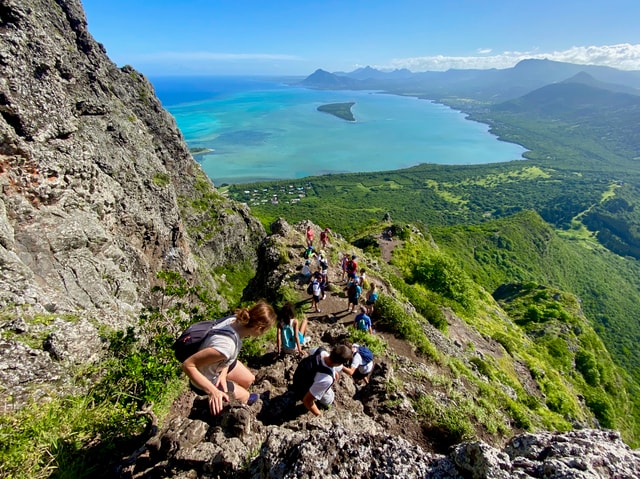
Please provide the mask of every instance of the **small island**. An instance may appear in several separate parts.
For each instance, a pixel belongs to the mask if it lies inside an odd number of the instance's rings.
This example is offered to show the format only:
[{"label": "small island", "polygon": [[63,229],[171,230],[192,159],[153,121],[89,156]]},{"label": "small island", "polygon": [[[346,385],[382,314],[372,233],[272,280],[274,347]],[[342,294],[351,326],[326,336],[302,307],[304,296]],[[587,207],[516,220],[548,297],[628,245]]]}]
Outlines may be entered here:
[{"label": "small island", "polygon": [[190,148],[189,150],[193,157],[194,156],[203,155],[214,151],[213,149],[207,148],[196,147],[194,148]]},{"label": "small island", "polygon": [[317,108],[317,110],[323,112],[331,114],[339,118],[343,119],[347,121],[355,121],[355,118],[350,108],[356,103],[354,102],[346,102],[344,103],[334,103],[322,105]]}]

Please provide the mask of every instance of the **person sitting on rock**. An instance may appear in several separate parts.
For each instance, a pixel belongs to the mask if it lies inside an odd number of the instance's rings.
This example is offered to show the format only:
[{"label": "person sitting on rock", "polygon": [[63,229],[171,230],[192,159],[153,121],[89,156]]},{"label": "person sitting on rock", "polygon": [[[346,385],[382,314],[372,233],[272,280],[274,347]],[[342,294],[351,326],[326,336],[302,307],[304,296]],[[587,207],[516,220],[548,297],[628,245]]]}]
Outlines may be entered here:
[{"label": "person sitting on rock", "polygon": [[284,304],[278,317],[277,334],[277,353],[285,352],[286,353],[297,353],[302,356],[306,354],[302,347],[306,342],[307,318],[303,319],[301,323],[297,319],[297,313],[295,307],[290,301]]},{"label": "person sitting on rock", "polygon": [[276,323],[276,314],[272,307],[267,303],[260,301],[250,308],[243,308],[236,310],[235,315],[228,318],[215,326],[214,330],[225,329],[224,333],[212,333],[208,334],[196,353],[186,358],[182,363],[182,369],[190,379],[191,387],[196,393],[209,396],[209,407],[212,415],[217,415],[223,410],[224,402],[229,402],[229,393],[233,393],[234,398],[242,403],[252,405],[258,398],[258,394],[249,394],[248,389],[256,378],[247,367],[237,360],[241,345],[241,338],[260,336]]},{"label": "person sitting on rock", "polygon": [[294,374],[291,387],[297,400],[301,400],[306,408],[316,416],[322,415],[317,403],[323,407],[328,408],[334,403],[335,395],[332,387],[343,367],[351,364],[353,354],[351,348],[343,344],[335,346],[329,353],[321,347],[311,350],[309,355],[301,360]]},{"label": "person sitting on rock", "polygon": [[351,363],[349,367],[345,366],[343,368],[344,373],[352,376],[356,383],[364,381],[367,385],[374,367],[373,354],[369,348],[354,343],[352,346],[352,353],[353,355]]}]

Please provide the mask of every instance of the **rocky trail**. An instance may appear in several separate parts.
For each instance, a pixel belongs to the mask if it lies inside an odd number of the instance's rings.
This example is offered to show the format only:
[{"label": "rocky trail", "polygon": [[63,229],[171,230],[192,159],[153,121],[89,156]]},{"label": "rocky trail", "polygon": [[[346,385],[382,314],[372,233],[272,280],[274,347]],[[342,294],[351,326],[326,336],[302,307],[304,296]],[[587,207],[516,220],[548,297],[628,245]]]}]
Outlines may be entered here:
[{"label": "rocky trail", "polygon": [[[489,444],[480,440],[456,444],[447,431],[421,422],[411,402],[423,395],[437,397],[441,393],[427,378],[439,373],[440,366],[417,355],[408,343],[384,332],[377,331],[387,344],[387,350],[376,362],[369,384],[357,385],[345,374],[334,384],[335,404],[316,418],[288,394],[288,386],[300,358],[296,354],[276,355],[275,347],[248,365],[257,377],[251,390],[260,394],[260,399],[251,406],[231,403],[226,411],[214,418],[209,414],[206,399],[187,391],[175,402],[162,427],[136,451],[120,464],[119,476],[127,479],[165,477],[180,479],[200,477],[215,478],[340,478],[363,477],[392,478],[532,478],[549,477],[580,478],[640,478],[640,456],[623,443],[617,432],[586,430],[563,433],[521,434],[501,444]],[[330,264],[327,297],[320,302],[320,312],[310,312],[310,297],[299,272],[304,261],[294,261],[282,265],[283,271],[271,273],[293,281],[308,321],[308,348],[322,345],[326,347],[348,341],[355,314],[347,312],[347,301],[339,268]],[[429,337],[440,348],[454,355],[470,341],[489,354],[498,353],[496,348],[452,314],[447,314],[450,338],[432,330]],[[281,225],[289,247],[289,257],[301,258],[303,247],[290,239],[297,236],[287,225]],[[385,261],[389,260],[394,245],[390,242],[382,247]],[[375,275],[367,269],[367,279],[375,281]],[[303,232],[306,225],[296,225],[297,230]]]}]

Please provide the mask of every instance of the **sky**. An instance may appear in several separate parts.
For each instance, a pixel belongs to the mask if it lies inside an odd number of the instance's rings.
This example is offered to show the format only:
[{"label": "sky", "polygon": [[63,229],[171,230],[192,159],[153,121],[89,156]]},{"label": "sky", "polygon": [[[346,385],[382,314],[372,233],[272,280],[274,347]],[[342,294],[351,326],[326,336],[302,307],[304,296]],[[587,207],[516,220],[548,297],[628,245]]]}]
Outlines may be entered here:
[{"label": "sky", "polygon": [[131,65],[147,76],[186,75],[309,75],[319,68],[333,72],[349,72],[367,65],[382,70],[406,68],[412,71],[442,71],[452,68],[508,68],[525,58],[544,58],[571,63],[604,65],[627,70],[640,70],[640,0],[273,0],[82,0],[91,34],[106,47],[109,57],[118,65]]}]

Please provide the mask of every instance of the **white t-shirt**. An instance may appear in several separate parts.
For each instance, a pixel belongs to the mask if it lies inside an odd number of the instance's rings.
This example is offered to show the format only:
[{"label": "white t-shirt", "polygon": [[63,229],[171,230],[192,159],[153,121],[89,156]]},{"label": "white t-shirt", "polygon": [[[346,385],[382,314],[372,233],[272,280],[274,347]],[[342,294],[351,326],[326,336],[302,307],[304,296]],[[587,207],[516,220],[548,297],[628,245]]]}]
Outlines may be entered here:
[{"label": "white t-shirt", "polygon": [[[227,359],[214,363],[198,368],[198,369],[205,377],[215,384],[221,370],[232,364],[237,358],[240,348],[236,348],[236,343],[233,338],[225,334],[212,334],[201,345],[200,350],[207,348],[214,348],[223,355]],[[235,321],[236,317],[232,317],[215,327],[218,329],[224,329],[232,332],[238,339],[238,343],[241,344],[240,339],[231,325]]]},{"label": "white t-shirt", "polygon": [[[322,364],[328,368],[333,370],[333,377],[323,372],[317,372],[314,378],[314,381],[309,391],[316,400],[321,400],[333,384],[334,380],[337,379],[337,373],[342,372],[342,365],[331,368],[326,364],[325,359],[329,356],[329,352],[324,351],[320,353]],[[313,354],[316,350],[312,350],[309,354]]]},{"label": "white t-shirt", "polygon": [[373,371],[374,362],[372,361],[366,364],[362,364],[363,362],[362,356],[358,352],[354,352],[351,364],[351,368],[358,368],[359,372],[363,374],[368,374]]}]

